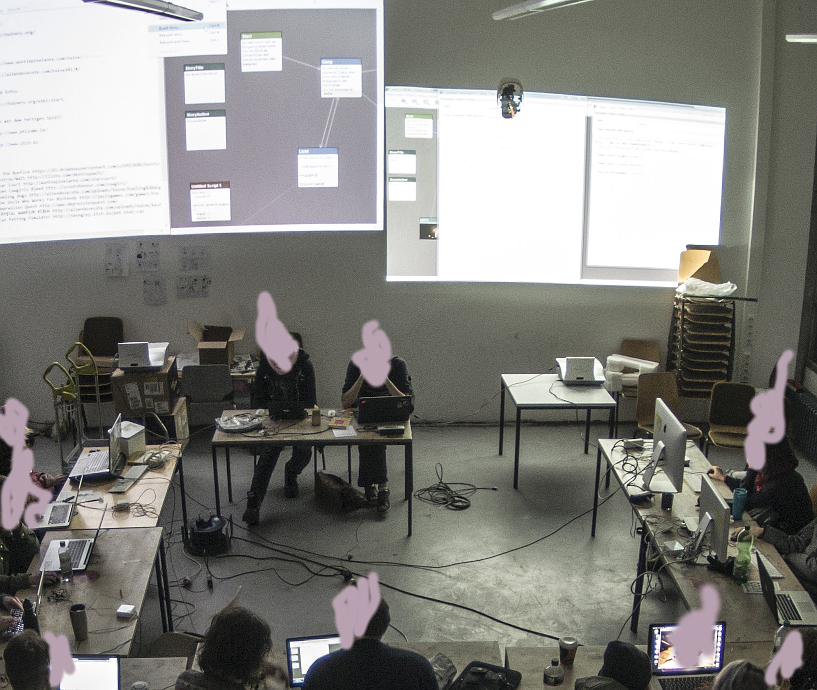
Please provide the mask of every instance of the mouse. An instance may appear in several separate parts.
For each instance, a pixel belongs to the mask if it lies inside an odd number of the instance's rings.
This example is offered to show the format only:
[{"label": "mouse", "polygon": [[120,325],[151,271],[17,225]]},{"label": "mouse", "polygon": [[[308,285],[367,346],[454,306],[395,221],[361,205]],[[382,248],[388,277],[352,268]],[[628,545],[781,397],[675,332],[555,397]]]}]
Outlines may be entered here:
[{"label": "mouse", "polygon": [[255,415],[256,417],[260,417],[264,415],[262,414],[266,411],[261,408],[260,408],[255,411]]},{"label": "mouse", "polygon": [[714,476],[714,469],[708,469],[707,471],[707,475],[712,476]]}]

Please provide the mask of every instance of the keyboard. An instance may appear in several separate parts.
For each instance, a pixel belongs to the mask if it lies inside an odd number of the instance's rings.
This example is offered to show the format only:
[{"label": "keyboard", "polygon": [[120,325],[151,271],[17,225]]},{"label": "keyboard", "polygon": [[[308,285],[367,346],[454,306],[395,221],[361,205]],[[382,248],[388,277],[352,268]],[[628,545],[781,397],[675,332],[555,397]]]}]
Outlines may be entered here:
[{"label": "keyboard", "polygon": [[798,621],[802,619],[794,603],[789,595],[785,594],[777,594],[776,597],[778,608],[781,618],[785,619]]},{"label": "keyboard", "polygon": [[67,543],[67,547],[69,552],[72,566],[75,569],[79,567],[81,557],[85,549],[88,540],[72,540]]},{"label": "keyboard", "polygon": [[98,451],[89,454],[84,462],[84,468],[79,471],[75,468],[72,474],[78,476],[82,473],[95,473],[105,471],[109,468],[109,451]]},{"label": "keyboard", "polygon": [[706,675],[698,675],[694,676],[681,676],[669,678],[663,678],[659,679],[662,690],[711,690],[714,682],[714,676]]},{"label": "keyboard", "polygon": [[57,504],[51,509],[48,524],[54,524],[66,522],[69,514],[72,508],[72,504]]}]

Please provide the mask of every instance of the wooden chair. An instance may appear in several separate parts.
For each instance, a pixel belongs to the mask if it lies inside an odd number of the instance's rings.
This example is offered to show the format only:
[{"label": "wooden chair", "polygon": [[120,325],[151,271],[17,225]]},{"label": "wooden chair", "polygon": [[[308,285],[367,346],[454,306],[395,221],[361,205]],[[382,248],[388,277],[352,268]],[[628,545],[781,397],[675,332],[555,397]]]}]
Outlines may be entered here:
[{"label": "wooden chair", "polygon": [[[658,372],[649,374],[641,374],[638,379],[637,408],[637,427],[652,437],[654,430],[655,402],[657,398],[662,398],[672,412],[677,416],[680,405],[676,375],[672,372]],[[703,438],[703,432],[699,427],[681,421],[686,430],[688,440],[699,440]]]},{"label": "wooden chair", "polygon": [[748,433],[747,426],[754,416],[750,408],[750,403],[755,394],[755,388],[748,384],[737,382],[719,382],[714,384],[711,395],[709,414],[709,430],[705,441],[704,454],[708,453],[710,443],[718,447],[743,450],[745,439]]}]

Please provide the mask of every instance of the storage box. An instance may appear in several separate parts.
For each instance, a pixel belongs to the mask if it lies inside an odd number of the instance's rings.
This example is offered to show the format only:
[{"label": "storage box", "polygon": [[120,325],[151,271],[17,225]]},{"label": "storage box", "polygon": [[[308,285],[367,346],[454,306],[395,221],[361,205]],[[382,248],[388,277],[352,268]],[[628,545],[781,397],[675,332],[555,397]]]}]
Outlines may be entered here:
[{"label": "storage box", "polygon": [[145,427],[140,424],[125,420],[123,420],[121,434],[121,444],[122,450],[128,458],[135,454],[143,452],[146,448],[145,431]]},{"label": "storage box", "polygon": [[[186,398],[180,397],[176,401],[171,414],[159,416],[167,431],[171,441],[175,440],[181,442],[189,439],[189,426],[186,402]],[[152,432],[149,439],[151,445],[162,443],[164,438],[164,431],[154,417],[150,416],[145,419],[147,429]]]},{"label": "storage box", "polygon": [[229,326],[203,326],[194,320],[189,329],[189,333],[195,337],[198,343],[199,363],[203,365],[208,364],[222,364],[231,365],[234,354],[234,344],[244,338],[245,328],[233,328]]},{"label": "storage box", "polygon": [[159,415],[172,413],[179,391],[179,379],[175,357],[170,356],[161,370],[142,372],[124,371],[118,368],[112,375],[113,392],[116,409],[125,416],[142,416],[147,412],[154,412]]}]

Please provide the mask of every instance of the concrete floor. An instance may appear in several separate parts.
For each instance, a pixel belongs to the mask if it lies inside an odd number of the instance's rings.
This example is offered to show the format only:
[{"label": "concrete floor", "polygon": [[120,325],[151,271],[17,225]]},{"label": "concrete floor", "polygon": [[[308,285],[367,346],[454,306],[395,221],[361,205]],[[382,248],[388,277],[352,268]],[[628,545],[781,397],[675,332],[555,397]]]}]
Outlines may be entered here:
[{"label": "concrete floor", "polygon": [[[315,500],[311,466],[302,474],[299,499],[283,497],[283,454],[262,507],[262,524],[248,531],[241,520],[252,470],[251,455],[233,451],[234,504],[227,502],[223,452],[220,456],[222,515],[234,518],[234,538],[229,554],[208,561],[185,554],[181,546],[181,512],[177,482],[160,516],[170,545],[168,557],[176,629],[204,633],[212,616],[242,588],[241,603],[261,613],[271,624],[277,648],[287,637],[335,632],[332,600],[345,584],[335,568],[342,567],[361,575],[376,571],[391,608],[393,625],[384,638],[387,642],[409,641],[498,640],[501,646],[548,644],[547,636],[574,635],[583,644],[603,645],[615,637],[644,644],[647,623],[674,621],[685,611],[667,576],[665,590],[650,594],[643,602],[639,635],[630,634],[629,620],[638,545],[629,505],[619,492],[600,507],[596,538],[589,537],[596,452],[583,455],[583,424],[527,424],[522,431],[519,491],[513,489],[513,428],[507,427],[504,456],[498,456],[498,426],[414,427],[415,490],[437,483],[436,464],[440,464],[445,482],[465,482],[488,488],[473,495],[469,509],[457,512],[414,499],[413,537],[407,537],[406,504],[403,500],[403,449],[388,450],[393,509],[382,519],[372,507],[348,514],[335,514]],[[183,456],[190,520],[215,512],[210,444],[212,429],[195,432]],[[155,586],[151,586],[142,614],[141,653],[161,632]],[[56,470],[59,466],[58,444],[40,436],[34,447],[35,467]],[[327,471],[346,477],[346,449],[328,448]],[[743,468],[743,453],[712,449],[710,459],[726,467]],[[800,463],[808,485],[815,481],[815,470],[809,463]],[[607,432],[605,423],[593,426],[592,439]],[[190,590],[178,585],[185,576],[193,581]],[[213,577],[213,590],[207,589],[207,566]],[[353,450],[353,472],[356,479],[357,457]],[[628,424],[621,434],[633,433]]]}]

